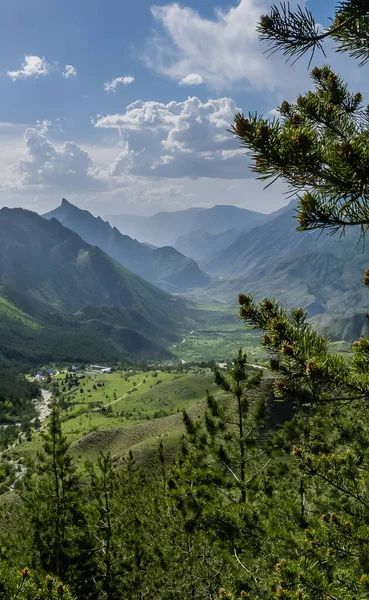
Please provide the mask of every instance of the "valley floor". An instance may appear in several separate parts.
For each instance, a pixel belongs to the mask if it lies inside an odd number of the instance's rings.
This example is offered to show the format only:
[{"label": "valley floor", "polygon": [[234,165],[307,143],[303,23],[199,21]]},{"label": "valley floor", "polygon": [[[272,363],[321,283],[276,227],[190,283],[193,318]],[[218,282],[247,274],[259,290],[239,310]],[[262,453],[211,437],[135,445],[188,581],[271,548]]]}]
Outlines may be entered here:
[{"label": "valley floor", "polygon": [[[95,459],[101,451],[109,451],[113,455],[122,455],[133,449],[138,459],[150,460],[150,455],[156,451],[160,439],[164,437],[173,442],[173,451],[184,430],[182,420],[182,410],[186,409],[194,414],[202,412],[202,401],[206,395],[206,390],[216,391],[213,374],[210,369],[201,369],[196,367],[182,372],[161,370],[120,372],[109,374],[86,375],[65,380],[66,374],[62,373],[52,380],[53,389],[61,404],[63,431],[71,445],[71,450],[82,468],[86,459]],[[21,436],[19,441],[4,454],[12,460],[26,464],[35,459],[42,446],[42,432],[47,422],[48,403],[50,391],[44,391],[44,401],[41,405],[40,418],[43,422],[39,430],[27,436]]]}]

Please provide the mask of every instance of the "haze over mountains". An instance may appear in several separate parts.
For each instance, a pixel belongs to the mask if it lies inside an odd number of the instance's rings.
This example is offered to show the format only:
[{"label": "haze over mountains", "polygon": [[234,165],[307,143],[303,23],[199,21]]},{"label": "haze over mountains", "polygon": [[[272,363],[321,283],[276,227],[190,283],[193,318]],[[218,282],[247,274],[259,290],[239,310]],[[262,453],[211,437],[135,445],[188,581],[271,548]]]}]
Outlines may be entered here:
[{"label": "haze over mountains", "polygon": [[143,242],[147,242],[156,246],[170,245],[179,248],[176,244],[178,238],[192,232],[202,232],[208,235],[215,235],[233,229],[251,228],[268,220],[268,215],[229,205],[217,205],[209,209],[199,208],[191,208],[183,211],[167,212],[161,212],[151,216],[115,215],[107,215],[106,218],[121,231]]},{"label": "haze over mountains", "polygon": [[158,214],[153,217],[121,217],[121,223],[133,228],[143,236],[147,227],[152,227],[149,239],[154,240],[154,223],[171,222],[171,236],[181,232],[175,243],[176,247],[199,262],[200,267],[214,279],[206,289],[197,290],[197,297],[220,300],[234,304],[240,291],[251,292],[259,299],[269,296],[275,297],[289,307],[302,306],[324,332],[336,339],[355,339],[366,324],[364,311],[368,303],[367,292],[361,288],[363,274],[369,263],[369,253],[358,241],[359,231],[350,230],[345,237],[329,236],[324,232],[311,232],[297,233],[296,228],[295,211],[296,201],[292,200],[289,205],[274,213],[267,215],[223,205],[212,209],[192,209],[188,211]]},{"label": "haze over mountains", "polygon": [[96,245],[128,269],[161,288],[171,292],[176,292],[200,287],[204,287],[210,283],[210,277],[200,270],[196,262],[183,255],[175,249],[171,247],[152,248],[133,239],[127,235],[123,235],[116,227],[111,227],[109,223],[98,217],[94,217],[90,212],[83,210],[63,199],[59,207],[43,216],[47,219],[56,218],[66,227],[77,233],[86,242]]},{"label": "haze over mountains", "polygon": [[[185,295],[199,304],[220,301],[235,306],[239,292],[252,292],[256,298],[275,297],[289,307],[302,306],[323,332],[338,340],[355,340],[366,325],[365,312],[368,302],[367,292],[361,286],[363,274],[369,263],[369,252],[357,243],[358,231],[350,231],[345,238],[312,232],[296,233],[295,202],[276,213],[266,215],[231,207],[217,207],[156,215],[147,218],[153,228],[153,222],[161,223],[156,236],[164,232],[171,222],[168,237],[202,222],[208,228],[184,232],[178,239],[200,258],[200,265],[171,247],[155,248],[133,239],[101,219],[63,200],[60,206],[43,217],[22,209],[0,209],[0,356],[24,364],[40,364],[50,359],[64,361],[136,360],[171,357],[168,348],[189,331],[196,328],[205,315],[177,295]],[[157,286],[176,293],[171,295]]]},{"label": "haze over mountains", "polygon": [[184,302],[162,291],[126,269],[96,246],[90,245],[55,219],[47,220],[32,212],[21,209],[11,209],[3,208],[0,212],[0,310],[1,314],[0,351],[8,358],[26,361],[52,355],[50,349],[51,339],[55,360],[85,360],[97,358],[137,357],[170,356],[166,348],[169,342],[176,339],[186,318]]},{"label": "haze over mountains", "polygon": [[349,231],[345,237],[330,236],[323,232],[308,232],[300,233],[296,231],[295,211],[293,206],[262,225],[239,235],[230,245],[216,253],[208,260],[202,263],[203,268],[214,277],[217,281],[209,286],[206,294],[213,293],[225,301],[230,301],[241,291],[251,292],[258,299],[273,296],[288,307],[300,306],[308,310],[308,314],[324,332],[336,339],[355,340],[366,323],[364,311],[368,304],[368,294],[361,286],[363,275],[369,263],[369,251],[359,242],[359,233],[358,229]]}]

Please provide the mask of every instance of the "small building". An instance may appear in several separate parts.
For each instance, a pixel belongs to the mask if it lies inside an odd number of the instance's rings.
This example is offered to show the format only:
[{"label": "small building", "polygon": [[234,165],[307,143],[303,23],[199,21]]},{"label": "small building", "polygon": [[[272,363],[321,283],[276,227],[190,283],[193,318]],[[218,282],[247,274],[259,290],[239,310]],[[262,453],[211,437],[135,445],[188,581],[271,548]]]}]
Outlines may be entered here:
[{"label": "small building", "polygon": [[108,367],[100,365],[90,365],[91,370],[100,371],[103,373],[109,373],[113,370],[109,367]]}]

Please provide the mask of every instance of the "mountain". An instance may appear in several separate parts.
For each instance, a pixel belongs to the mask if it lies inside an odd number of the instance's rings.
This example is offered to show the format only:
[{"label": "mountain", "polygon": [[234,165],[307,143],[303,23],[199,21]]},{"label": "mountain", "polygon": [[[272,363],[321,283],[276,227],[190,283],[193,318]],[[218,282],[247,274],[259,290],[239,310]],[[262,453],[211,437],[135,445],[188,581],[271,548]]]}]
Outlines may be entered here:
[{"label": "mountain", "polygon": [[291,208],[281,212],[264,224],[249,231],[239,234],[235,241],[221,251],[216,253],[203,266],[218,280],[213,282],[206,291],[206,298],[212,297],[234,303],[239,292],[251,293],[259,300],[265,297],[274,297],[288,307],[300,306],[308,310],[308,317],[314,317],[314,321],[325,333],[329,332],[333,339],[354,339],[355,333],[365,327],[364,311],[368,303],[368,292],[360,287],[364,272],[369,264],[369,251],[358,242],[359,231],[352,229],[345,237],[329,236],[322,232],[296,232],[295,210]]},{"label": "mountain", "polygon": [[[52,305],[36,299],[6,286],[0,286],[0,358],[22,370],[57,363],[98,363],[124,361],[130,364],[147,360],[158,360],[171,358],[171,354],[166,349],[167,343],[161,330],[133,311],[113,307],[87,308],[72,314],[63,313],[55,309]],[[98,314],[90,314],[95,310],[99,310]],[[141,327],[135,329],[138,321]]]},{"label": "mountain", "polygon": [[215,276],[231,275],[233,276],[246,275],[253,272],[258,268],[273,263],[284,256],[290,256],[293,252],[309,250],[316,247],[324,236],[319,239],[317,232],[310,232],[300,233],[296,231],[295,210],[291,208],[278,214],[275,218],[271,218],[264,224],[238,234],[234,240],[228,246],[217,252],[204,264],[209,273]]},{"label": "mountain", "polygon": [[202,263],[206,264],[210,260],[213,255],[217,254],[230,245],[237,239],[240,234],[240,231],[236,229],[230,229],[220,233],[213,234],[201,229],[199,230],[191,231],[178,237],[175,244],[176,249],[197,261],[201,265]]},{"label": "mountain", "polygon": [[217,205],[209,209],[201,208],[191,208],[183,211],[167,212],[161,212],[151,216],[115,215],[107,215],[106,218],[124,233],[140,240],[157,246],[168,245],[175,245],[178,237],[194,231],[202,231],[206,234],[212,235],[224,232],[230,229],[240,229],[257,225],[267,221],[268,215],[229,205]]},{"label": "mountain", "polygon": [[150,282],[167,291],[176,292],[199,287],[204,287],[210,283],[210,277],[200,269],[195,261],[186,257],[177,250],[170,247],[153,248],[121,233],[116,227],[111,227],[109,223],[99,217],[95,217],[86,210],[82,210],[63,199],[59,207],[43,216],[47,219],[55,218],[68,228],[75,232],[84,240],[89,243],[97,246],[125,267]]},{"label": "mountain", "polygon": [[185,306],[183,301],[160,290],[129,271],[98,248],[87,243],[55,219],[47,220],[32,212],[21,209],[2,208],[0,212],[0,344],[0,353],[8,358],[21,361],[37,355],[37,361],[56,360],[64,353],[64,360],[88,360],[89,356],[99,356],[112,360],[121,357],[134,359],[140,357],[169,356],[165,346],[176,338],[187,318]]},{"label": "mountain", "polygon": [[289,210],[294,209],[297,201],[293,200],[287,206],[283,207],[277,211],[269,214],[254,213],[254,215],[248,214],[246,220],[244,214],[236,211],[232,213],[235,218],[224,221],[232,224],[232,229],[223,230],[219,233],[210,233],[205,229],[200,229],[186,233],[178,237],[174,246],[180,251],[199,262],[200,266],[207,263],[213,255],[217,255],[234,242],[243,234],[253,229],[257,226],[272,220]]}]

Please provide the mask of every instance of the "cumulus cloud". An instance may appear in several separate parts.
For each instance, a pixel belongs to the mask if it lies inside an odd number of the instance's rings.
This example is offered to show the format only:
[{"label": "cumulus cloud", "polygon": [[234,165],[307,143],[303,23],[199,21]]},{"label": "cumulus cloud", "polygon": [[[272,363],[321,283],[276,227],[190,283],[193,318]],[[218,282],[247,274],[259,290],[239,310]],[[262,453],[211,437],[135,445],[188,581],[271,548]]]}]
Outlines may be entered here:
[{"label": "cumulus cloud", "polygon": [[44,134],[48,132],[52,124],[53,123],[49,120],[45,120],[47,119],[41,121],[39,120],[36,121],[36,127],[38,131],[40,134]]},{"label": "cumulus cloud", "polygon": [[135,78],[132,76],[124,76],[122,77],[118,77],[114,79],[110,82],[105,82],[104,85],[104,90],[108,93],[112,92],[115,93],[118,86],[122,85],[125,86],[129,85],[135,81]]},{"label": "cumulus cloud", "polygon": [[224,11],[217,9],[213,18],[205,18],[193,9],[176,3],[152,7],[152,15],[164,32],[151,41],[147,61],[152,68],[176,80],[181,82],[191,73],[199,75],[206,82],[218,88],[224,88],[228,85],[238,81],[248,81],[254,86],[273,87],[277,79],[270,62],[265,60],[255,27],[262,13],[268,9],[264,0],[239,0],[238,5]]},{"label": "cumulus cloud", "polygon": [[184,177],[196,178],[203,177],[234,178],[233,177],[250,177],[242,151],[237,148],[236,139],[227,131],[236,112],[240,110],[233,99],[224,97],[203,102],[198,97],[191,97],[183,102],[170,102],[166,104],[153,101],[147,102],[137,101],[129,105],[123,114],[99,116],[94,124],[96,128],[117,129],[127,145],[114,164],[111,173],[117,176],[129,173],[140,176],[177,178]]},{"label": "cumulus cloud", "polygon": [[[267,60],[264,51],[267,47],[259,40],[256,25],[261,15],[270,12],[270,0],[237,0],[237,4],[225,9],[215,9],[212,16],[203,16],[196,10],[178,3],[168,3],[163,6],[153,6],[151,10],[158,27],[156,34],[148,41],[145,58],[147,65],[156,71],[184,85],[189,74],[197,74],[207,86],[218,91],[227,89],[236,84],[241,84],[246,89],[258,92],[266,90],[268,101],[274,94],[273,103],[289,97],[309,85],[308,64],[309,55],[293,66],[286,66],[283,53],[277,53]],[[345,58],[340,55],[329,56],[332,65],[338,62],[340,73]],[[321,64],[326,60],[324,56],[318,54],[314,59],[314,64]],[[290,0],[291,9],[302,3],[297,0]],[[331,45],[328,40],[325,49],[331,54]],[[350,77],[353,70],[349,68],[346,72]]]},{"label": "cumulus cloud", "polygon": [[203,83],[203,77],[197,73],[191,73],[181,79],[180,81],[180,85],[199,85]]},{"label": "cumulus cloud", "polygon": [[56,149],[46,137],[34,128],[27,128],[24,137],[28,153],[27,160],[21,160],[16,167],[25,184],[58,186],[62,189],[91,189],[101,186],[101,182],[98,178],[98,174],[93,162],[86,151],[73,142],[65,142],[60,150]]},{"label": "cumulus cloud", "polygon": [[62,74],[66,79],[70,78],[74,78],[77,77],[77,72],[74,66],[72,65],[65,65],[64,70]]},{"label": "cumulus cloud", "polygon": [[50,65],[48,65],[45,59],[38,56],[29,55],[25,55],[24,60],[22,64],[22,68],[18,70],[12,71],[7,71],[7,75],[14,81],[21,78],[36,77],[36,78],[42,75],[47,75],[50,71]]}]

